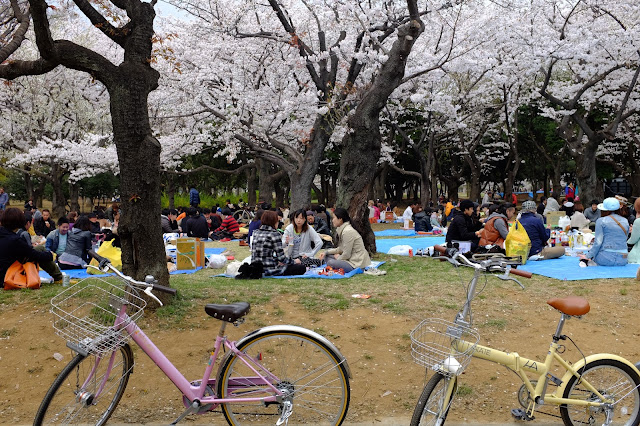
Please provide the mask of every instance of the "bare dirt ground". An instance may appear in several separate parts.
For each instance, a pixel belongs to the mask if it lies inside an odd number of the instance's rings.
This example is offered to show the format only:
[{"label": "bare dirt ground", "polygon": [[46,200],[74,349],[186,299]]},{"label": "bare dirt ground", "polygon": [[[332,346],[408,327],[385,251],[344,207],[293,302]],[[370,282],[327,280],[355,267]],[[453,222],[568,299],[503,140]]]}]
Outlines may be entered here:
[{"label": "bare dirt ground", "polygon": [[[316,330],[334,342],[347,358],[353,375],[351,380],[352,396],[347,422],[352,423],[407,423],[426,379],[425,370],[412,362],[408,333],[425,314],[396,315],[363,301],[345,310],[322,313],[309,312],[298,301],[298,295],[284,294],[263,305],[255,306],[246,324],[228,328],[231,338],[238,338],[257,327],[270,324],[294,324]],[[55,376],[73,356],[52,330],[48,305],[27,302],[4,309],[1,314],[0,357],[0,424],[30,424],[40,402]],[[616,353],[636,363],[640,358],[640,349],[637,302],[640,292],[635,280],[605,280],[561,284],[553,296],[587,292],[592,311],[581,320],[571,319],[565,329],[586,354],[601,352]],[[527,357],[542,360],[559,317],[558,313],[545,304],[549,287],[522,291],[503,284],[476,301],[474,309],[483,344],[499,349],[515,351]],[[455,423],[511,423],[510,409],[518,406],[515,394],[520,385],[519,379],[505,368],[475,359],[461,378],[462,394],[455,401],[448,419]],[[179,393],[143,353],[135,349],[136,367],[122,401],[112,420],[117,423],[170,423],[181,413],[183,408]],[[156,343],[189,379],[197,379],[202,373],[218,324],[204,314],[191,320],[187,329],[158,329],[150,324],[147,330]],[[193,416],[187,422],[225,424],[221,414],[209,414],[205,417]],[[425,299],[425,310],[435,310],[438,316],[449,319],[456,313],[454,307],[427,308]],[[565,359],[576,361],[581,357],[568,341]],[[539,415],[541,422],[560,423],[560,419]],[[65,356],[60,362],[54,358],[55,352]],[[558,414],[554,407],[545,407],[547,412]]]}]

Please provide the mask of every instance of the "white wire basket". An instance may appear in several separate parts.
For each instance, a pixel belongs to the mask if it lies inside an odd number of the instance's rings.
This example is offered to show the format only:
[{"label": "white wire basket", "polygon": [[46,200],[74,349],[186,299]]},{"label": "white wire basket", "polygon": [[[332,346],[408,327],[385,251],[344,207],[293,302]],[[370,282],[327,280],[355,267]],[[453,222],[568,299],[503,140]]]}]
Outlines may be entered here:
[{"label": "white wire basket", "polygon": [[418,364],[445,375],[452,376],[461,374],[470,362],[480,337],[478,332],[474,329],[456,324],[450,321],[439,319],[425,319],[410,333],[411,341],[412,357]]},{"label": "white wire basket", "polygon": [[[130,322],[139,319],[143,313],[147,302],[139,296],[135,290],[128,286],[121,280],[114,280],[115,284],[100,278],[87,278],[72,286],[52,298],[51,303],[51,312],[54,316],[53,325],[56,333],[68,342],[77,345],[91,353],[101,355],[111,352],[126,343],[130,337],[125,328]],[[127,314],[129,319],[115,327],[116,318],[120,308],[127,303]]]}]

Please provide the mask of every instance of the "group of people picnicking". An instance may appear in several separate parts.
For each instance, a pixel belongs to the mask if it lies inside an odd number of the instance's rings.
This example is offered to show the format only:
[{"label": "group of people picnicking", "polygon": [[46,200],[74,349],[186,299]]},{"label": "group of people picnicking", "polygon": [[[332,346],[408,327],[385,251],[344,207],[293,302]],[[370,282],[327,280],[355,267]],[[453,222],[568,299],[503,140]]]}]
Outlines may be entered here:
[{"label": "group of people picnicking", "polygon": [[119,246],[117,231],[120,214],[119,204],[115,203],[104,209],[81,215],[74,211],[53,221],[49,209],[38,209],[32,199],[24,203],[24,209],[12,207],[0,209],[0,276],[4,277],[9,267],[16,261],[24,262],[31,261],[36,263],[51,276],[55,283],[62,283],[63,271],[85,267],[90,260],[88,252],[100,241],[114,239],[113,245]]},{"label": "group of people picnicking", "polygon": [[248,234],[239,234],[239,224],[233,216],[232,206],[211,209],[199,207],[193,202],[191,207],[181,208],[182,212],[166,209],[162,211],[161,220],[163,232],[168,233],[177,232],[190,237],[205,238],[226,242],[236,237],[241,238],[241,245],[250,245],[252,262],[262,262],[265,275],[302,275],[310,268],[326,265],[334,269],[348,273],[357,268],[365,268],[372,263],[361,236],[351,225],[351,220],[346,209],[338,208],[332,212],[320,204],[312,209],[302,209],[292,212],[287,209],[275,209],[263,204],[256,210],[248,228]]},{"label": "group of people picnicking", "polygon": [[514,203],[492,202],[480,204],[468,200],[462,200],[448,212],[444,213],[450,222],[446,236],[447,243],[460,242],[470,242],[471,251],[483,253],[504,252],[505,239],[517,219],[528,235],[531,244],[529,260],[541,260],[559,257],[565,254],[565,248],[560,245],[554,246],[550,241],[551,226],[547,226],[547,214],[555,211],[564,212],[568,218],[571,229],[594,234],[593,243],[590,249],[579,255],[582,266],[618,266],[630,263],[640,263],[640,198],[632,205],[623,197],[610,197],[602,201],[592,200],[586,209],[581,202],[571,195],[566,195],[560,203],[554,193],[548,198],[542,196],[539,204],[531,200],[524,201],[519,213]]}]

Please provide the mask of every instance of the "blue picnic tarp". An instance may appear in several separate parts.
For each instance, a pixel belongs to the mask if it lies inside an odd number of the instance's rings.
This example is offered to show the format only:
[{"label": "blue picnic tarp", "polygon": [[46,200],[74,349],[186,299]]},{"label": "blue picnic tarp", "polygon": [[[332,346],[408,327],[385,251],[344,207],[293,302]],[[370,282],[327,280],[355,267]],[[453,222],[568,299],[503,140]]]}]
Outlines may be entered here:
[{"label": "blue picnic tarp", "polygon": [[622,278],[635,278],[640,265],[636,264],[628,264],[624,266],[597,266],[579,267],[579,258],[570,256],[564,256],[559,258],[539,261],[529,261],[524,265],[518,266],[518,268],[535,274],[557,279],[570,281],[579,280]]},{"label": "blue picnic tarp", "polygon": [[438,236],[440,237],[420,238],[408,238],[386,239],[382,239],[376,238],[376,245],[378,253],[388,253],[391,247],[399,245],[407,245],[412,247],[414,253],[418,250],[426,248],[435,245],[445,245],[445,236]]}]

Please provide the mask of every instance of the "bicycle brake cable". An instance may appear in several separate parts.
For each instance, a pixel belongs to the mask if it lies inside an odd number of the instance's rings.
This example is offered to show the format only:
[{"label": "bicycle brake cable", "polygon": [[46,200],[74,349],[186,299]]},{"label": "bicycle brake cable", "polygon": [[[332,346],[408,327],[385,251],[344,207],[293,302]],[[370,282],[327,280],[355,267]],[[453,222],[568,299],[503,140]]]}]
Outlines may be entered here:
[{"label": "bicycle brake cable", "polygon": [[[586,358],[583,353],[577,345],[571,338],[570,336],[566,335],[563,336],[567,338],[567,339],[571,341],[571,342],[580,353],[582,357],[584,362],[584,365],[585,367],[587,363],[586,362]],[[584,367],[583,367],[581,372],[579,374],[578,381],[575,383],[578,384],[581,382],[582,375],[584,371]]]}]

